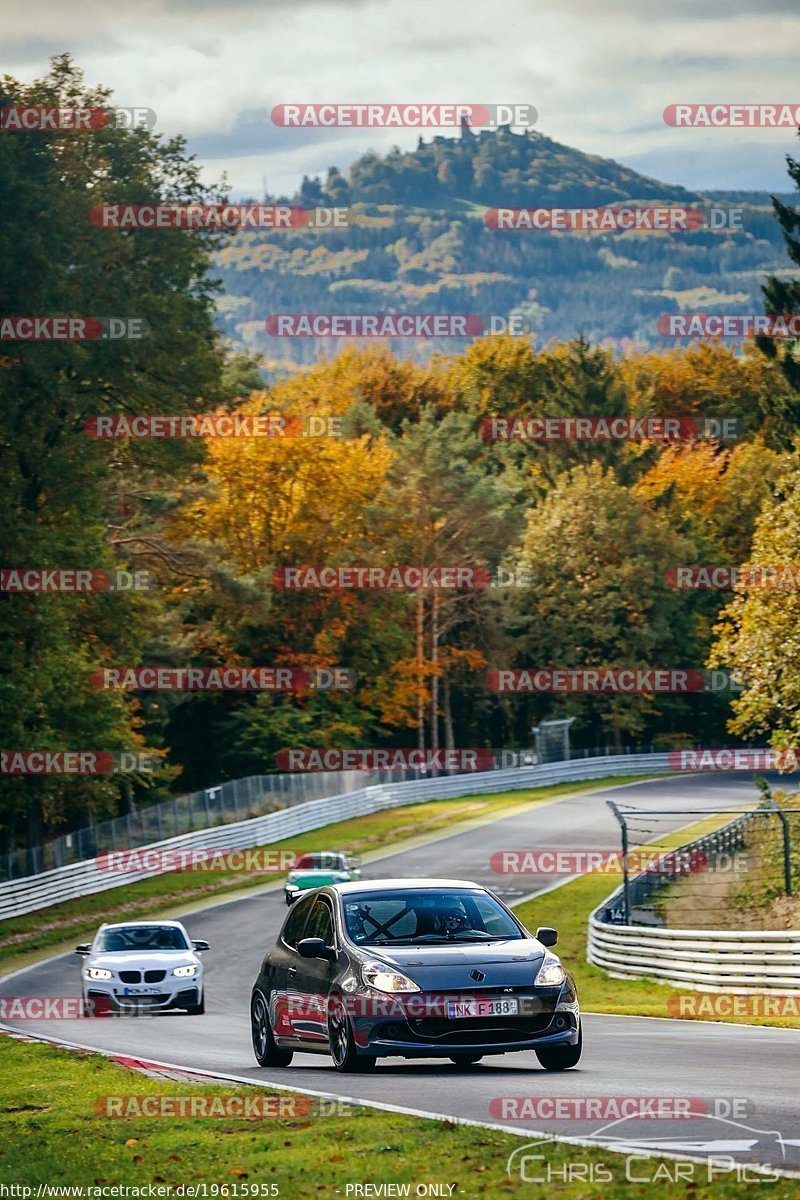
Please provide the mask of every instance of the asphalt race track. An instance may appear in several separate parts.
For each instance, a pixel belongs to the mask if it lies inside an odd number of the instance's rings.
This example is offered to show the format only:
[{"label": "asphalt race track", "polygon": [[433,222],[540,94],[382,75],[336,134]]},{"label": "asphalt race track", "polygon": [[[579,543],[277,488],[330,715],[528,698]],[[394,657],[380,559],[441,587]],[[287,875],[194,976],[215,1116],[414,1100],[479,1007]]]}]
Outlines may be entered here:
[{"label": "asphalt race track", "polygon": [[[6,1022],[16,1028],[89,1046],[188,1067],[227,1073],[247,1080],[365,1099],[410,1110],[500,1124],[489,1103],[500,1097],[686,1096],[699,1098],[722,1115],[691,1120],[628,1120],[610,1127],[607,1122],[514,1118],[508,1126],[582,1138],[623,1139],[629,1153],[640,1147],[701,1156],[729,1156],[738,1164],[756,1162],[794,1171],[800,1169],[800,1116],[797,1109],[800,1037],[797,1031],[671,1020],[585,1015],[584,1052],[579,1068],[560,1074],[545,1074],[532,1053],[488,1058],[464,1075],[447,1061],[383,1060],[371,1076],[339,1076],[325,1056],[297,1055],[288,1070],[258,1069],[251,1051],[248,1007],[251,986],[264,952],[271,945],[286,911],[280,890],[220,904],[184,918],[191,935],[208,939],[212,948],[206,959],[206,1013],[202,1017],[173,1014],[120,1019]],[[565,798],[365,863],[365,877],[430,876],[471,879],[487,884],[509,901],[553,885],[553,877],[500,878],[488,868],[494,850],[530,848],[588,849],[618,847],[619,830],[604,801],[640,806],[712,809],[752,803],[758,796],[749,775],[716,775],[668,778]],[[0,996],[79,996],[79,958],[64,954],[0,982]],[[747,1100],[746,1115],[731,1111],[724,1101]],[[688,824],[692,817],[674,817],[671,829]]]}]

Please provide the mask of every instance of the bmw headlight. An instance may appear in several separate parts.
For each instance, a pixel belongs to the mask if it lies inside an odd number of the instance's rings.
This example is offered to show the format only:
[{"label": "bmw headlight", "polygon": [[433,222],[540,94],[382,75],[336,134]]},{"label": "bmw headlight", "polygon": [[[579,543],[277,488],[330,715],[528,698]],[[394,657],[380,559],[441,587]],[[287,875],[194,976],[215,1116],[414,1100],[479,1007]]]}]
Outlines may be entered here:
[{"label": "bmw headlight", "polygon": [[107,980],[112,978],[113,976],[111,971],[107,969],[94,967],[87,968],[86,974],[89,979],[96,980]]},{"label": "bmw headlight", "polygon": [[186,977],[193,976],[197,973],[198,969],[197,965],[187,965],[174,968],[172,973],[177,977]]},{"label": "bmw headlight", "polygon": [[565,981],[566,975],[560,961],[556,956],[548,955],[544,959],[534,982],[534,986],[556,986],[560,985]]},{"label": "bmw headlight", "polygon": [[369,961],[362,968],[362,978],[370,988],[389,994],[420,991],[419,986],[403,974],[378,961]]}]

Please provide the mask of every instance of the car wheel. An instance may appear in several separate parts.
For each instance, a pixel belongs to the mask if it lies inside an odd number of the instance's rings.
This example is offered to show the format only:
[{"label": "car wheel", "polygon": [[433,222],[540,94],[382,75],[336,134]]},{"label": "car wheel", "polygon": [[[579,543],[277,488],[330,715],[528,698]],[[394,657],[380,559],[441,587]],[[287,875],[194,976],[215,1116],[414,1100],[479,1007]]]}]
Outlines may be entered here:
[{"label": "car wheel", "polygon": [[541,1066],[547,1071],[559,1071],[571,1068],[577,1065],[582,1053],[582,1027],[579,1027],[577,1044],[573,1045],[567,1045],[544,1047],[534,1050]]},{"label": "car wheel", "polygon": [[185,1011],[190,1015],[201,1015],[205,1013],[204,992],[199,1003],[200,1004],[188,1006]]},{"label": "car wheel", "polygon": [[251,1030],[253,1049],[257,1062],[264,1067],[286,1067],[292,1062],[293,1051],[278,1047],[275,1043],[272,1032],[267,1003],[262,993],[256,991],[251,998]]},{"label": "car wheel", "polygon": [[479,1054],[475,1055],[467,1053],[463,1053],[450,1056],[450,1061],[459,1068],[465,1069],[470,1067],[481,1061],[483,1055]]},{"label": "car wheel", "polygon": [[343,1073],[361,1073],[369,1071],[375,1066],[375,1056],[359,1056],[355,1043],[351,1023],[347,1015],[341,996],[334,995],[329,998],[328,1009],[328,1036],[330,1050],[335,1069]]}]

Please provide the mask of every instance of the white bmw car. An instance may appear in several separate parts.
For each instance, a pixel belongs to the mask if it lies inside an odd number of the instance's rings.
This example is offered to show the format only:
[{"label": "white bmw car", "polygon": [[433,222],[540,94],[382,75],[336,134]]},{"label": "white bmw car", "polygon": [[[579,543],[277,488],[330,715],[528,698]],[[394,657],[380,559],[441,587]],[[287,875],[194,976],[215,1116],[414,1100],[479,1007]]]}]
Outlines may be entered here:
[{"label": "white bmw car", "polygon": [[204,969],[199,954],[210,948],[206,941],[192,941],[183,925],[178,921],[154,920],[101,925],[92,943],[78,946],[75,952],[85,960],[81,970],[82,993],[85,1015],[111,1014],[128,1011],[182,1009],[191,1014],[202,1014],[204,1010]]}]

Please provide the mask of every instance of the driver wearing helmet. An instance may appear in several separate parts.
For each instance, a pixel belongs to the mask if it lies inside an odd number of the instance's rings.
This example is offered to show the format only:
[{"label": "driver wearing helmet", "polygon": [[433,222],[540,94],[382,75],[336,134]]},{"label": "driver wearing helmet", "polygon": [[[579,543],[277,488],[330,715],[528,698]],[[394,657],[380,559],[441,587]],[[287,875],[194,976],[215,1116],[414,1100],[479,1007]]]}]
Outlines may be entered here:
[{"label": "driver wearing helmet", "polygon": [[468,916],[461,900],[454,896],[452,897],[443,896],[438,902],[434,920],[435,932],[449,936],[471,928]]}]

